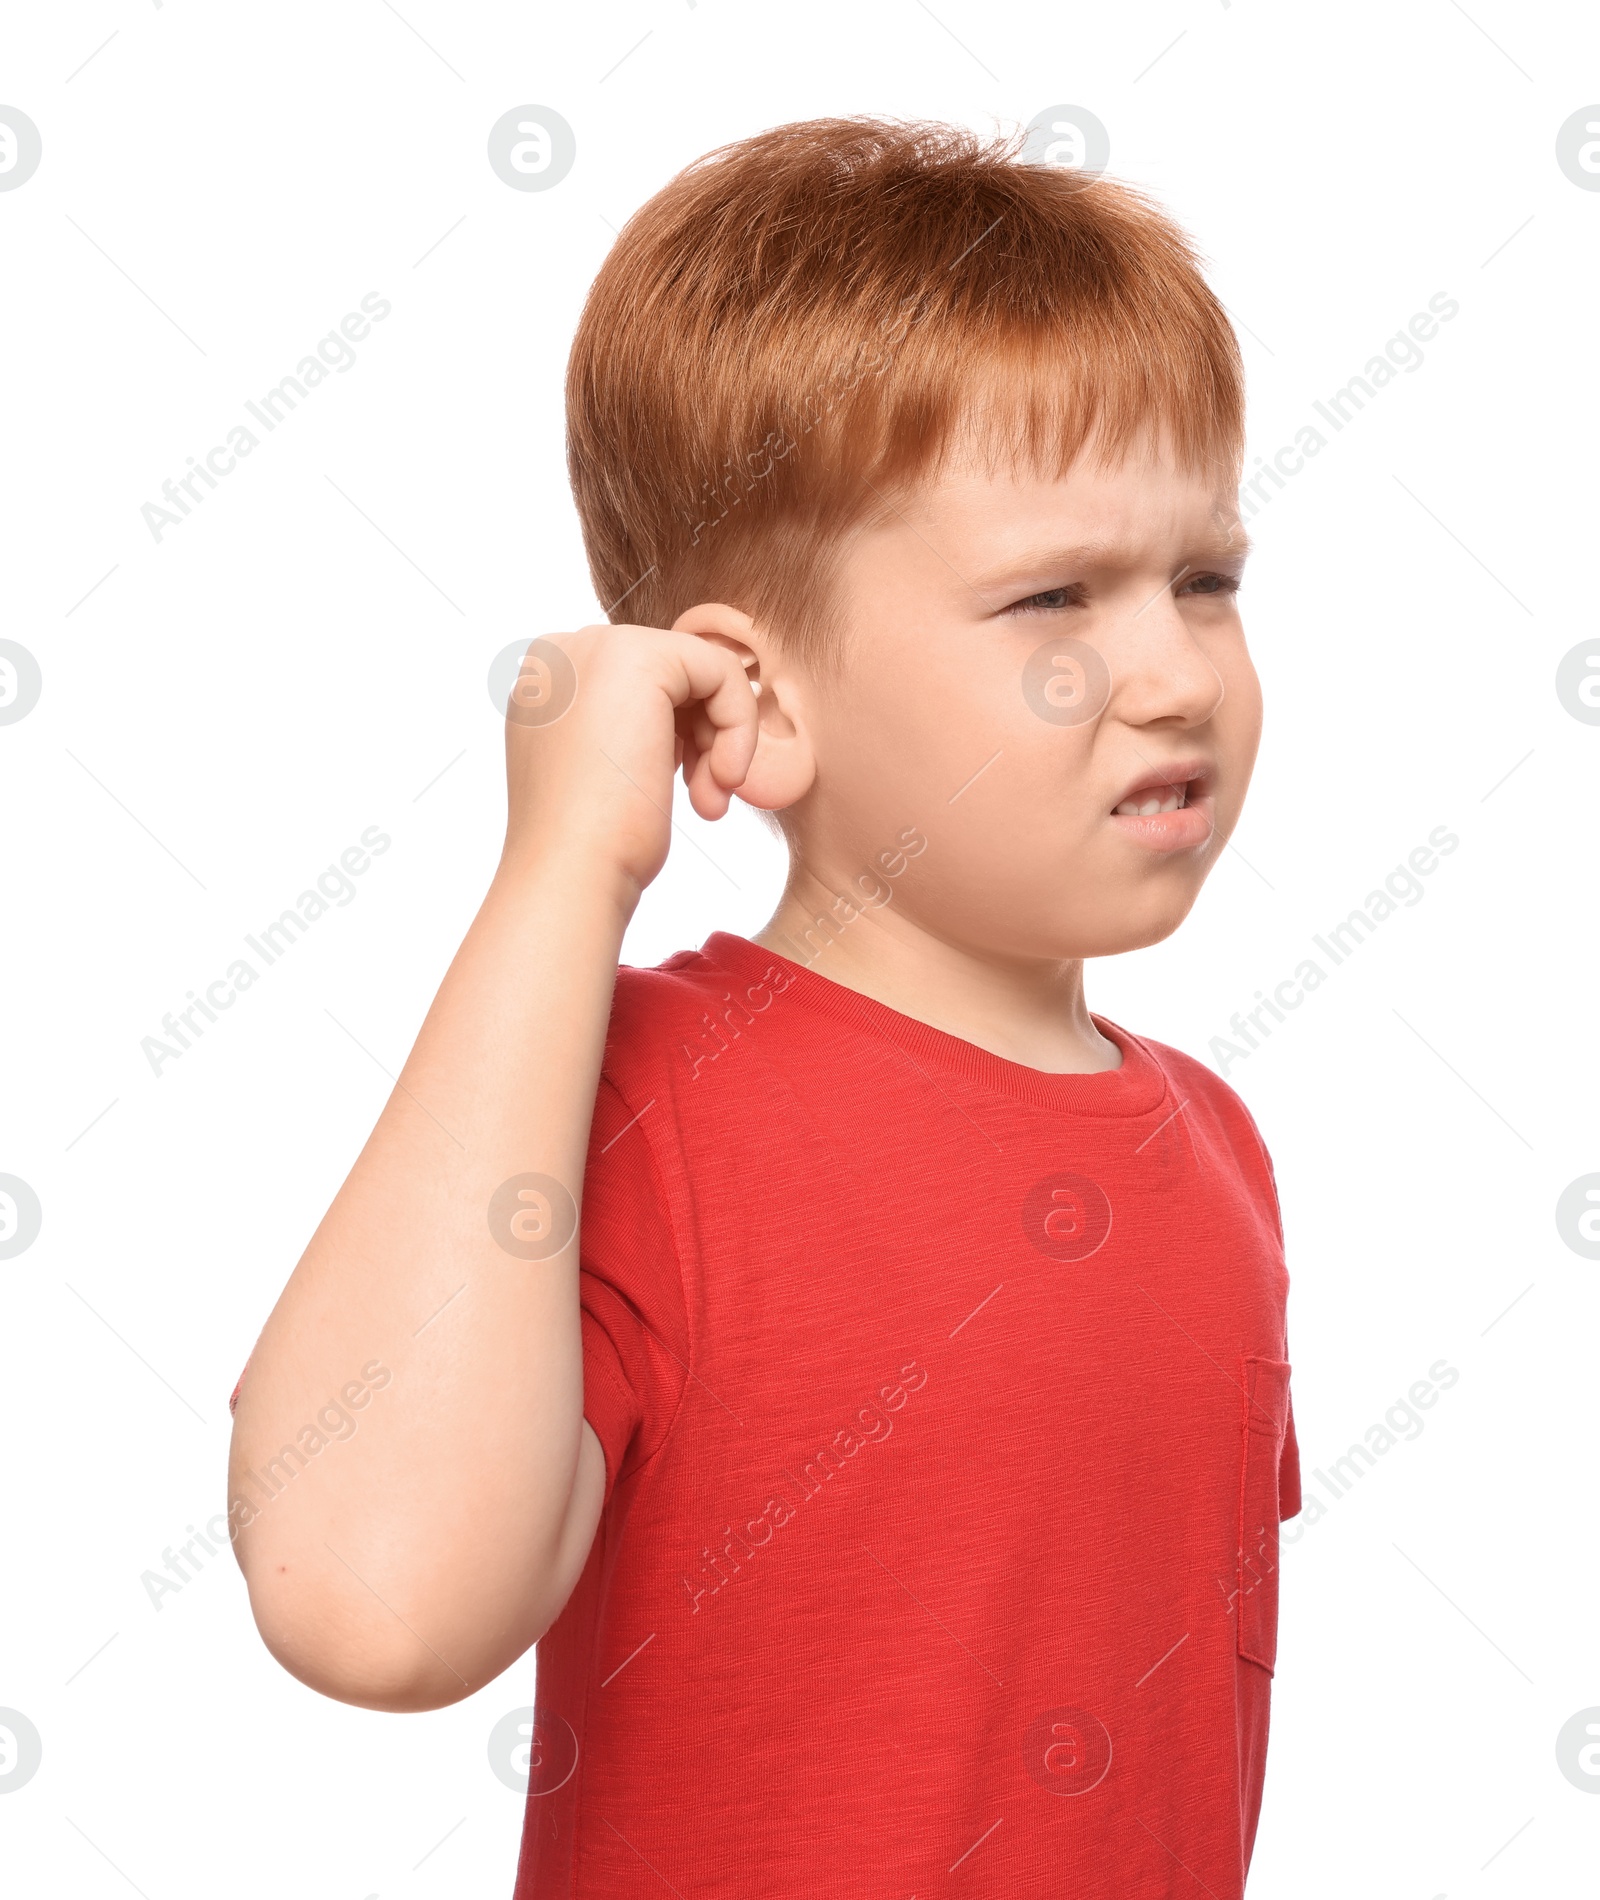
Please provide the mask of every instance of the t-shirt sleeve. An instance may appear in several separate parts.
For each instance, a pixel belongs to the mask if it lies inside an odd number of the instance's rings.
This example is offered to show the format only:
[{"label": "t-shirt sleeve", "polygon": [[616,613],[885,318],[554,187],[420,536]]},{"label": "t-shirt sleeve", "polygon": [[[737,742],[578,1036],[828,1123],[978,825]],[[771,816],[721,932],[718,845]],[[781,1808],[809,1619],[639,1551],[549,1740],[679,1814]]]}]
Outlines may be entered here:
[{"label": "t-shirt sleeve", "polygon": [[585,1415],[605,1452],[607,1499],[619,1480],[633,1474],[661,1448],[685,1390],[690,1350],[678,1239],[648,1126],[653,1104],[632,1105],[609,1076],[601,1075],[586,1166],[580,1224],[580,1281]]}]

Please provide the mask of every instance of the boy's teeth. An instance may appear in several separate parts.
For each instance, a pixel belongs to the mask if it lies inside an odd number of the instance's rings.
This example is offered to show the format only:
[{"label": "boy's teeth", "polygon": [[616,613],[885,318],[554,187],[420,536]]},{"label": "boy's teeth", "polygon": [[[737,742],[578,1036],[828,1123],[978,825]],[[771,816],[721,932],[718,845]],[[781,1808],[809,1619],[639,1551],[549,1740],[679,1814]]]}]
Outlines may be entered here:
[{"label": "boy's teeth", "polygon": [[1184,787],[1170,787],[1163,793],[1149,791],[1134,798],[1126,800],[1115,808],[1115,815],[1134,816],[1146,816],[1178,810],[1183,806],[1185,799]]}]

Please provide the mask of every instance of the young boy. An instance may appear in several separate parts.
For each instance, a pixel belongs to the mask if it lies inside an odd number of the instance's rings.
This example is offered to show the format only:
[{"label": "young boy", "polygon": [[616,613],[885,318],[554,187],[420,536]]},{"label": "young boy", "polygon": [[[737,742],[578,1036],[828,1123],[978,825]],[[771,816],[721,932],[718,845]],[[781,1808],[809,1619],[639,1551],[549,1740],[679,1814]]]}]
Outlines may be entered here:
[{"label": "young boy", "polygon": [[[507,712],[509,816],[501,864],[378,1124],[265,1326],[236,1406],[232,1518],[260,1632],[287,1669],[326,1694],[381,1710],[431,1709],[470,1694],[540,1643],[519,1897],[1238,1897],[1257,1828],[1276,1637],[1278,1521],[1300,1508],[1285,1335],[1286,1272],[1270,1162],[1244,1105],[1204,1066],[1089,1013],[1082,962],[1160,941],[1181,923],[1237,821],[1258,742],[1261,703],[1238,616],[1243,381],[1234,335],[1183,237],[1145,197],[948,127],[824,120],[779,128],[691,166],[634,216],[592,287],[569,367],[570,468],[597,589],[615,622],[533,642]],[[667,855],[674,769],[704,819],[741,797],[782,827],[792,868],[777,914],[751,941],[722,931],[652,970],[617,967],[625,924]]]}]

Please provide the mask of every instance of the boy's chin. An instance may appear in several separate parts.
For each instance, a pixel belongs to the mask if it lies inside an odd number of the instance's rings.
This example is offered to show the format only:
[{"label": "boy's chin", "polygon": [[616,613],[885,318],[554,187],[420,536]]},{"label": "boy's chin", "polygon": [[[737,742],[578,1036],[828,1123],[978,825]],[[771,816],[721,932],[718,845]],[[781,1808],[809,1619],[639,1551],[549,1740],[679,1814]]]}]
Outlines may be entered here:
[{"label": "boy's chin", "polygon": [[1164,921],[1149,923],[1138,929],[1116,932],[1104,947],[1079,953],[1085,957],[1105,957],[1125,954],[1152,946],[1164,941],[1175,933],[1187,912],[1187,906],[1184,911]]},{"label": "boy's chin", "polygon": [[950,941],[1004,957],[1051,962],[1063,962],[1120,955],[1157,944],[1172,935],[1187,917],[1197,892],[1167,895],[1157,904],[1148,897],[1121,910],[1110,907],[1092,916],[1043,916],[1020,905],[1008,915],[1003,905],[990,906],[979,933],[973,931],[971,912],[949,920],[949,930],[942,929],[934,918],[924,915],[923,923]]},{"label": "boy's chin", "polygon": [[1048,954],[1061,960],[1099,958],[1122,955],[1160,943],[1176,932],[1190,912],[1197,892],[1168,895],[1159,904],[1148,899],[1119,910],[1111,908],[1091,918],[1079,916],[1062,922],[1047,931],[1052,945]]}]

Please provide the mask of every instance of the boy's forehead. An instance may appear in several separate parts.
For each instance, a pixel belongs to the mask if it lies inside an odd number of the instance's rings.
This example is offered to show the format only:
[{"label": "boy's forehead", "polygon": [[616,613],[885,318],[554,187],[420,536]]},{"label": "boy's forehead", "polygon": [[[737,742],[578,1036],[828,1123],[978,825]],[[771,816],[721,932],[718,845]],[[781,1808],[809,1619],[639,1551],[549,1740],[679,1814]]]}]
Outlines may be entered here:
[{"label": "boy's forehead", "polygon": [[1212,471],[1184,469],[1168,459],[1143,457],[1107,464],[1082,458],[1063,474],[1024,467],[983,468],[970,465],[949,467],[922,485],[901,517],[915,534],[919,514],[925,525],[961,539],[997,576],[1020,562],[1107,567],[1134,567],[1182,548],[1181,559],[1215,558],[1239,562],[1251,547],[1238,512],[1235,486]]}]

